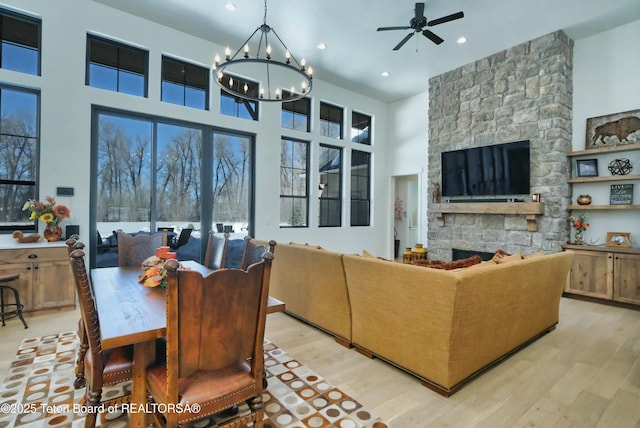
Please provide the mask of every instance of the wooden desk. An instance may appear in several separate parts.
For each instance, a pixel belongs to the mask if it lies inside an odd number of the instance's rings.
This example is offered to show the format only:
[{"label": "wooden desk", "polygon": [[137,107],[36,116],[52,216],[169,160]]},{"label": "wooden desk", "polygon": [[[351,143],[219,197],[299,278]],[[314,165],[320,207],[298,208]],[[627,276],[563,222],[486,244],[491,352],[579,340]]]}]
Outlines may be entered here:
[{"label": "wooden desk", "polygon": [[[135,408],[146,403],[145,379],[145,370],[155,352],[155,339],[166,336],[166,308],[165,291],[159,287],[151,288],[145,287],[138,283],[138,276],[142,273],[140,267],[112,267],[91,269],[91,279],[100,323],[102,348],[106,349],[135,344],[131,404]],[[130,427],[146,427],[146,413],[129,413]],[[204,275],[213,271],[205,266],[193,261],[181,262],[184,267],[200,272]],[[269,296],[268,313],[284,311],[285,303]]]}]

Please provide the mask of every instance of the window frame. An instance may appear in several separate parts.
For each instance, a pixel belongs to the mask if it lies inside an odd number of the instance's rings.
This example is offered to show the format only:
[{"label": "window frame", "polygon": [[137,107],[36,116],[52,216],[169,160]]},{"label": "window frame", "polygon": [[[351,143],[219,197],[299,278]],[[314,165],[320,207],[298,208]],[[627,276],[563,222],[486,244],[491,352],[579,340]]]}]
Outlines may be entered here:
[{"label": "window frame", "polygon": [[[308,97],[304,97],[295,101],[283,102],[281,105],[281,127],[285,129],[289,129],[301,132],[311,132],[311,119],[312,121],[311,113],[311,99]],[[296,118],[303,116],[306,120],[306,129],[302,130],[296,126]],[[292,117],[292,126],[284,126],[284,117],[285,111],[289,112]],[[283,91],[284,93],[289,91]]]},{"label": "window frame", "polygon": [[[85,83],[86,87],[87,86],[135,96],[140,96],[148,99],[149,79],[149,51],[121,42],[102,37],[87,32],[86,45]],[[117,74],[116,85],[115,89],[96,86],[91,84],[91,65],[94,61],[92,59],[92,41],[103,43],[109,45],[117,49],[117,60],[118,64],[115,66],[95,62],[104,67],[111,67],[116,70]],[[124,72],[134,73],[135,71],[120,67],[121,53],[122,50],[128,50],[136,54],[142,54],[144,63],[142,66],[143,74],[142,72],[143,82],[142,95],[122,91],[120,85],[120,75]]]},{"label": "window frame", "polygon": [[[334,197],[323,196],[324,191],[329,184],[330,183],[323,183],[323,177],[328,176],[328,173],[321,171],[322,165],[319,165],[318,170],[320,191],[319,199],[318,227],[342,227],[343,187],[344,150],[344,148],[328,144],[319,144],[320,152],[323,149],[329,149],[338,151],[339,155],[339,165],[337,169],[337,179],[332,181],[337,183],[338,187],[337,191],[338,195]],[[330,223],[328,218],[323,219],[323,215],[330,214],[331,206],[324,207],[323,205],[330,205],[338,203],[338,219],[337,223]],[[321,152],[318,158],[322,158]]]},{"label": "window frame", "polygon": [[[350,207],[350,224],[352,227],[371,226],[371,167],[372,155],[369,151],[355,150],[355,149],[351,151],[351,163],[350,174],[351,184]],[[367,172],[366,176],[357,173],[362,164],[354,165],[355,153],[360,153],[367,156],[366,168]],[[362,203],[366,203],[367,207],[366,223],[360,224],[354,223],[354,218],[360,218],[360,216],[354,216],[361,211],[354,206]],[[354,197],[354,193],[359,187],[353,182],[363,178],[366,179],[366,198],[358,198]],[[356,169],[356,173],[354,176],[354,167]]]},{"label": "window frame", "polygon": [[[351,136],[350,135],[351,142],[370,146],[372,141],[372,117],[369,115],[355,111],[352,111]],[[363,128],[357,127],[354,125],[357,123],[361,123],[362,121],[366,122],[367,126]],[[364,133],[365,130],[369,130],[365,139],[360,141],[360,138]],[[356,120],[356,116],[360,116],[363,120]],[[354,136],[354,131],[357,130],[357,135]]]},{"label": "window frame", "polygon": [[[282,212],[280,212],[279,228],[309,228],[309,201],[310,154],[311,143],[308,141],[283,136],[281,139],[281,154],[282,152],[282,144],[289,142],[295,144],[305,144],[305,166],[304,173],[306,177],[305,184],[304,195],[297,195],[293,194],[289,195],[282,193],[282,182],[280,185],[280,208],[282,211],[282,203],[283,199],[287,199],[292,200],[292,211],[289,218],[294,218],[294,212],[293,214],[295,200],[304,200],[305,214],[304,224],[300,225],[291,224],[289,225],[283,225],[282,220]],[[283,169],[288,169],[292,171],[300,169],[298,168],[294,168],[293,161],[289,164],[287,166],[283,165],[283,159],[281,156],[280,163],[280,167],[281,181],[282,179]]]},{"label": "window frame", "polygon": [[[210,74],[207,68],[191,63],[171,57],[167,55],[162,55],[161,62],[161,101],[177,105],[194,108],[207,111],[209,110],[209,100]],[[182,104],[165,99],[165,91],[164,84],[168,82],[181,87],[183,92],[182,100]],[[187,104],[187,88],[192,88],[198,90],[204,91],[204,104],[202,108]],[[176,79],[171,79],[165,76],[165,65],[172,64],[182,68],[181,73],[182,78],[180,82]],[[190,70],[192,74],[202,72],[204,76],[203,87],[188,84],[189,80],[195,81],[199,79],[190,79]]]},{"label": "window frame", "polygon": [[[336,105],[321,101],[320,104],[319,120],[320,126],[319,132],[321,136],[329,138],[340,139],[344,139],[344,108]],[[333,136],[329,131],[330,125],[326,124],[337,124],[339,128],[339,136]],[[331,116],[338,116],[338,120],[336,120]],[[327,129],[325,132],[325,126]]]},{"label": "window frame", "polygon": [[[249,119],[255,121],[259,121],[259,102],[247,99],[244,99],[231,94],[220,87],[220,114],[243,119]],[[249,91],[253,92],[257,96],[259,89],[259,84],[255,82],[230,74],[226,74],[224,78],[231,77],[234,81],[234,86],[237,86],[238,90],[241,84],[247,84],[249,88]],[[233,114],[224,111],[224,104],[226,102],[232,101],[237,105],[243,105],[249,117],[249,118],[242,116],[237,106]]]},{"label": "window frame", "polygon": [[[42,21],[37,18],[19,13],[0,7],[0,69],[10,70],[16,72],[34,75],[41,76],[42,46]],[[37,52],[37,61],[35,74],[13,69],[14,68],[6,68],[2,62],[3,54],[3,46],[5,42],[4,34],[4,18],[7,17],[18,21],[22,21],[36,26],[36,42],[37,46],[33,49]]]},{"label": "window frame", "polygon": [[[23,185],[31,187],[33,190],[29,198],[39,199],[40,155],[41,136],[40,133],[41,107],[41,94],[39,90],[36,90],[0,83],[0,98],[4,95],[1,93],[5,90],[19,91],[35,95],[36,97],[36,117],[34,118],[35,132],[35,136],[31,137],[26,135],[22,137],[29,138],[35,138],[35,158],[34,175],[33,180],[24,180],[0,179],[0,186],[8,186]],[[16,230],[38,232],[38,220],[29,223],[28,216],[25,211],[23,221],[19,222],[0,225],[0,233]],[[0,126],[0,131],[2,130],[2,126]],[[4,134],[0,133],[0,136]]]}]

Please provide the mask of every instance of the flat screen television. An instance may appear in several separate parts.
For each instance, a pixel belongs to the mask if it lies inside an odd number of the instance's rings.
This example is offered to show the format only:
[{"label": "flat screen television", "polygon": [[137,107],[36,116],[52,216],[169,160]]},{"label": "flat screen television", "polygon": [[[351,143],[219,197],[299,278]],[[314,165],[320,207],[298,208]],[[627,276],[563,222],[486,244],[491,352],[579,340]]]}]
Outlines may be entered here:
[{"label": "flat screen television", "polygon": [[442,181],[442,197],[504,196],[524,195],[530,193],[530,140],[520,141],[445,152],[441,153]]}]

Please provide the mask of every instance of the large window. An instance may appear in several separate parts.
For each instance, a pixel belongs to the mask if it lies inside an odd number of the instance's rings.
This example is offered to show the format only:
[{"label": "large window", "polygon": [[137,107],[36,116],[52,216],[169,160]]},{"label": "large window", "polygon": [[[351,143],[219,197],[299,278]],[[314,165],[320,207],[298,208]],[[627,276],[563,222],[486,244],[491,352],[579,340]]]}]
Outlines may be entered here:
[{"label": "large window", "polygon": [[309,154],[309,142],[282,138],[281,144],[280,171],[280,227],[308,227],[308,187],[309,168],[308,164]]},{"label": "large window", "polygon": [[167,121],[163,119],[109,111],[94,110],[93,152],[97,174],[92,183],[92,223],[101,239],[108,242],[100,247],[93,265],[100,267],[112,265],[118,261],[112,253],[117,251],[117,243],[113,241],[113,230],[132,234],[156,231],[158,227],[171,228],[177,234],[184,228],[193,228],[188,244],[178,249],[178,258],[199,260],[206,245],[201,239],[218,224],[228,226],[236,238],[251,232],[253,216],[252,201],[254,165],[253,161],[254,145],[252,136],[217,130],[204,126]]},{"label": "large window", "polygon": [[352,112],[351,142],[355,142],[370,145],[371,143],[371,117],[357,112]]},{"label": "large window", "polygon": [[343,137],[343,108],[335,106],[322,102],[320,104],[320,135],[332,138],[339,139]]},{"label": "large window", "polygon": [[281,121],[281,127],[291,129],[298,131],[309,132],[310,130],[311,100],[308,98],[302,98],[296,101],[284,102],[282,104]]},{"label": "large window", "polygon": [[370,226],[370,204],[371,200],[370,193],[370,168],[371,154],[367,152],[353,150],[351,157],[351,226]]},{"label": "large window", "polygon": [[1,40],[0,47],[1,52],[0,59],[0,67],[4,69],[11,70],[36,75],[40,75],[40,30],[41,24],[39,20],[2,10],[0,10],[0,36]]},{"label": "large window", "polygon": [[162,58],[162,92],[161,97],[162,101],[168,102],[180,105],[192,107],[204,110],[208,110],[208,97],[209,75],[208,69],[164,56]]},{"label": "large window", "polygon": [[323,227],[328,226],[341,226],[342,194],[342,149],[337,147],[321,145],[319,155],[320,193],[319,226]]},{"label": "large window", "polygon": [[148,63],[148,52],[143,50],[112,41],[89,35],[87,39],[87,71],[86,84],[90,86],[139,96],[147,97]]},{"label": "large window", "polygon": [[0,86],[0,230],[36,230],[37,222],[29,221],[28,214],[22,211],[23,204],[29,199],[36,198],[39,140],[38,122],[39,109],[38,94],[33,92]]},{"label": "large window", "polygon": [[[227,115],[257,121],[259,112],[258,108],[259,104],[258,102],[241,98],[234,96],[222,89],[220,91],[220,113]],[[237,91],[248,93],[255,97],[258,95],[258,84],[254,82],[234,76],[226,75],[224,79],[230,79],[230,83],[226,86],[232,86]]]}]

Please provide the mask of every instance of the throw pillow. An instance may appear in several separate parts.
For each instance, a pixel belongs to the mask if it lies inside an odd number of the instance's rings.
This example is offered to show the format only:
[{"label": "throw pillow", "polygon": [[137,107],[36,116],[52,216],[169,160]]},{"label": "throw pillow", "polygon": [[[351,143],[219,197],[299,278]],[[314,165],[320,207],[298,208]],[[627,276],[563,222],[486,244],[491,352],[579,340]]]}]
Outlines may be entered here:
[{"label": "throw pillow", "polygon": [[479,255],[474,255],[469,258],[448,262],[437,260],[416,260],[411,262],[410,264],[418,266],[426,267],[445,270],[450,270],[469,267],[483,262]]},{"label": "throw pillow", "polygon": [[523,259],[522,254],[518,252],[511,255],[506,256],[497,258],[494,261],[499,264],[512,262],[515,261],[521,260]]}]

